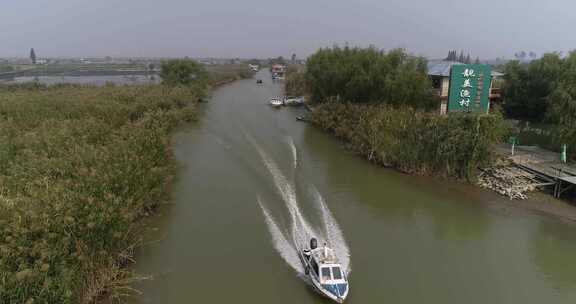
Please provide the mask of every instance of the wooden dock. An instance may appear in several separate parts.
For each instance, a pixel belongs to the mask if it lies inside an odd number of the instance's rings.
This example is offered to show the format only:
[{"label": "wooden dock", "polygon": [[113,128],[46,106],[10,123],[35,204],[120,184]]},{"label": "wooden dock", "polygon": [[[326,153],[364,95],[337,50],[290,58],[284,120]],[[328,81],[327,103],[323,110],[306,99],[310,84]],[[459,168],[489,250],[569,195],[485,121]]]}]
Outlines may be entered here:
[{"label": "wooden dock", "polygon": [[560,152],[558,153],[533,146],[515,146],[514,156],[511,153],[511,149],[510,145],[504,145],[497,148],[497,152],[505,161],[493,168],[485,169],[480,177],[480,185],[494,190],[511,198],[526,198],[525,193],[536,189],[551,190],[554,196],[558,198],[562,196],[562,194],[576,186],[576,166],[561,162]]}]

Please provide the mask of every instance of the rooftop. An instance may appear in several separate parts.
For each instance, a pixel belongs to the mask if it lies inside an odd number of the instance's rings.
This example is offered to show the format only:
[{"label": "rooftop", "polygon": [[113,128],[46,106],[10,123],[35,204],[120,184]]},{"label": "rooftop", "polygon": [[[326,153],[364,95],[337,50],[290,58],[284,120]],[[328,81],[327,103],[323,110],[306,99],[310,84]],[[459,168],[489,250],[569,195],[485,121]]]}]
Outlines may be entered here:
[{"label": "rooftop", "polygon": [[[451,68],[454,65],[461,65],[464,63],[454,61],[436,60],[428,61],[428,75],[432,76],[436,76],[449,77]],[[500,77],[505,75],[501,73],[496,71],[492,71],[491,74],[494,77]]]}]

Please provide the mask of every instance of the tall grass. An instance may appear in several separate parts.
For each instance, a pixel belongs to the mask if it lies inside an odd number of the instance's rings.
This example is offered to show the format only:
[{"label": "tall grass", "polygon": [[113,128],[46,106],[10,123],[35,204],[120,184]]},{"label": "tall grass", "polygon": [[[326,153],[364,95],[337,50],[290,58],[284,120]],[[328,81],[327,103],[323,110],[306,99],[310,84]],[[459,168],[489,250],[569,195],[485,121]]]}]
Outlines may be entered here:
[{"label": "tall grass", "polygon": [[127,260],[136,235],[137,219],[148,214],[157,204],[165,199],[166,188],[174,172],[174,165],[170,151],[170,132],[177,124],[193,118],[198,94],[191,88],[152,86],[117,87],[36,86],[0,88],[0,303],[89,303],[106,293],[119,297],[129,291],[124,283],[131,278],[131,274],[120,266]]},{"label": "tall grass", "polygon": [[240,79],[249,78],[253,76],[254,72],[250,70],[247,64],[229,64],[225,65],[210,65],[204,66],[209,74],[209,82],[214,86],[224,84],[236,80]]},{"label": "tall grass", "polygon": [[330,102],[317,104],[312,114],[312,121],[319,126],[344,140],[349,148],[362,155],[371,161],[407,172],[418,174],[436,174],[470,180],[474,175],[474,170],[479,166],[489,164],[493,159],[492,146],[502,140],[506,130],[501,115],[457,115],[441,116],[418,111],[405,107],[397,109],[387,105],[370,105]]},{"label": "tall grass", "polygon": [[288,96],[302,96],[306,94],[306,82],[304,68],[303,66],[292,65],[288,67],[286,74],[285,87],[285,94]]}]

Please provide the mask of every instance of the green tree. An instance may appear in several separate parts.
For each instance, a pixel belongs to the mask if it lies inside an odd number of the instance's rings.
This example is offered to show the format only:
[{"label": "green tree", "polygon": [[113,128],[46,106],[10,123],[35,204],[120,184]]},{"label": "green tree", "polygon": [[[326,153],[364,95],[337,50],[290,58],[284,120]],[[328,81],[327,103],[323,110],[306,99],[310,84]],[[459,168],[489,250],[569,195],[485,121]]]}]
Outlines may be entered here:
[{"label": "green tree", "polygon": [[320,49],[308,59],[305,72],[306,87],[311,96],[313,101],[320,102],[330,100],[358,103],[367,102],[384,103],[396,106],[405,105],[420,108],[429,108],[435,105],[435,100],[430,90],[431,84],[427,76],[427,64],[424,58],[411,56],[401,49],[384,52],[373,47],[365,48],[335,47]]},{"label": "green tree", "polygon": [[461,51],[457,61],[461,63],[464,63],[465,61],[465,57],[463,51]]},{"label": "green tree", "polygon": [[512,61],[506,64],[504,71],[505,75],[504,95],[505,101],[504,106],[507,116],[522,119],[533,121],[541,121],[545,119],[549,104],[548,98],[556,88],[560,79],[565,74],[565,62],[558,53],[550,53],[544,55],[541,59],[532,61],[529,63],[523,63],[520,61]]},{"label": "green tree", "polygon": [[162,79],[162,84],[169,85],[193,85],[206,86],[207,82],[207,73],[203,66],[194,60],[188,59],[175,59],[162,62],[160,75]]},{"label": "green tree", "polygon": [[557,142],[568,143],[573,149],[576,148],[576,90],[572,87],[561,84],[552,92],[549,98],[550,106],[548,113],[548,117],[555,126],[555,138]]},{"label": "green tree", "polygon": [[29,56],[32,62],[32,64],[36,64],[37,60],[36,62],[37,59],[34,48],[31,48],[30,52],[30,56]]},{"label": "green tree", "polygon": [[254,59],[256,58],[252,59],[251,59],[247,61],[248,64],[259,65],[261,65],[261,63],[259,59]]},{"label": "green tree", "polygon": [[444,59],[447,61],[456,61],[458,60],[457,51],[455,50],[451,50],[448,52],[448,56]]},{"label": "green tree", "polygon": [[551,94],[547,99],[548,104],[547,115],[547,119],[554,124],[555,133],[555,141],[559,143],[564,143],[569,145],[571,151],[576,151],[576,88],[573,83],[576,83],[576,52],[572,52],[565,58],[562,63],[561,75],[558,79]]},{"label": "green tree", "polygon": [[513,55],[517,58],[515,59],[522,61],[526,59],[527,55],[527,53],[525,51],[521,51],[516,53]]}]

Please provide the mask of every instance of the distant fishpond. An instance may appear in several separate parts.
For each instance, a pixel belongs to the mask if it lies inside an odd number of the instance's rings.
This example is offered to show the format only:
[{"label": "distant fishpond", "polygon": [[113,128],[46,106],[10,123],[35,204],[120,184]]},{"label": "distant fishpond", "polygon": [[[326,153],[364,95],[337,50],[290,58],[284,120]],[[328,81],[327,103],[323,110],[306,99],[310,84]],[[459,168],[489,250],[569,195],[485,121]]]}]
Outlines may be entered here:
[{"label": "distant fishpond", "polygon": [[76,84],[102,86],[111,83],[119,85],[150,84],[155,84],[160,82],[160,77],[156,75],[98,75],[96,76],[28,76],[0,79],[0,84],[17,84],[35,82],[48,85],[67,83]]}]

